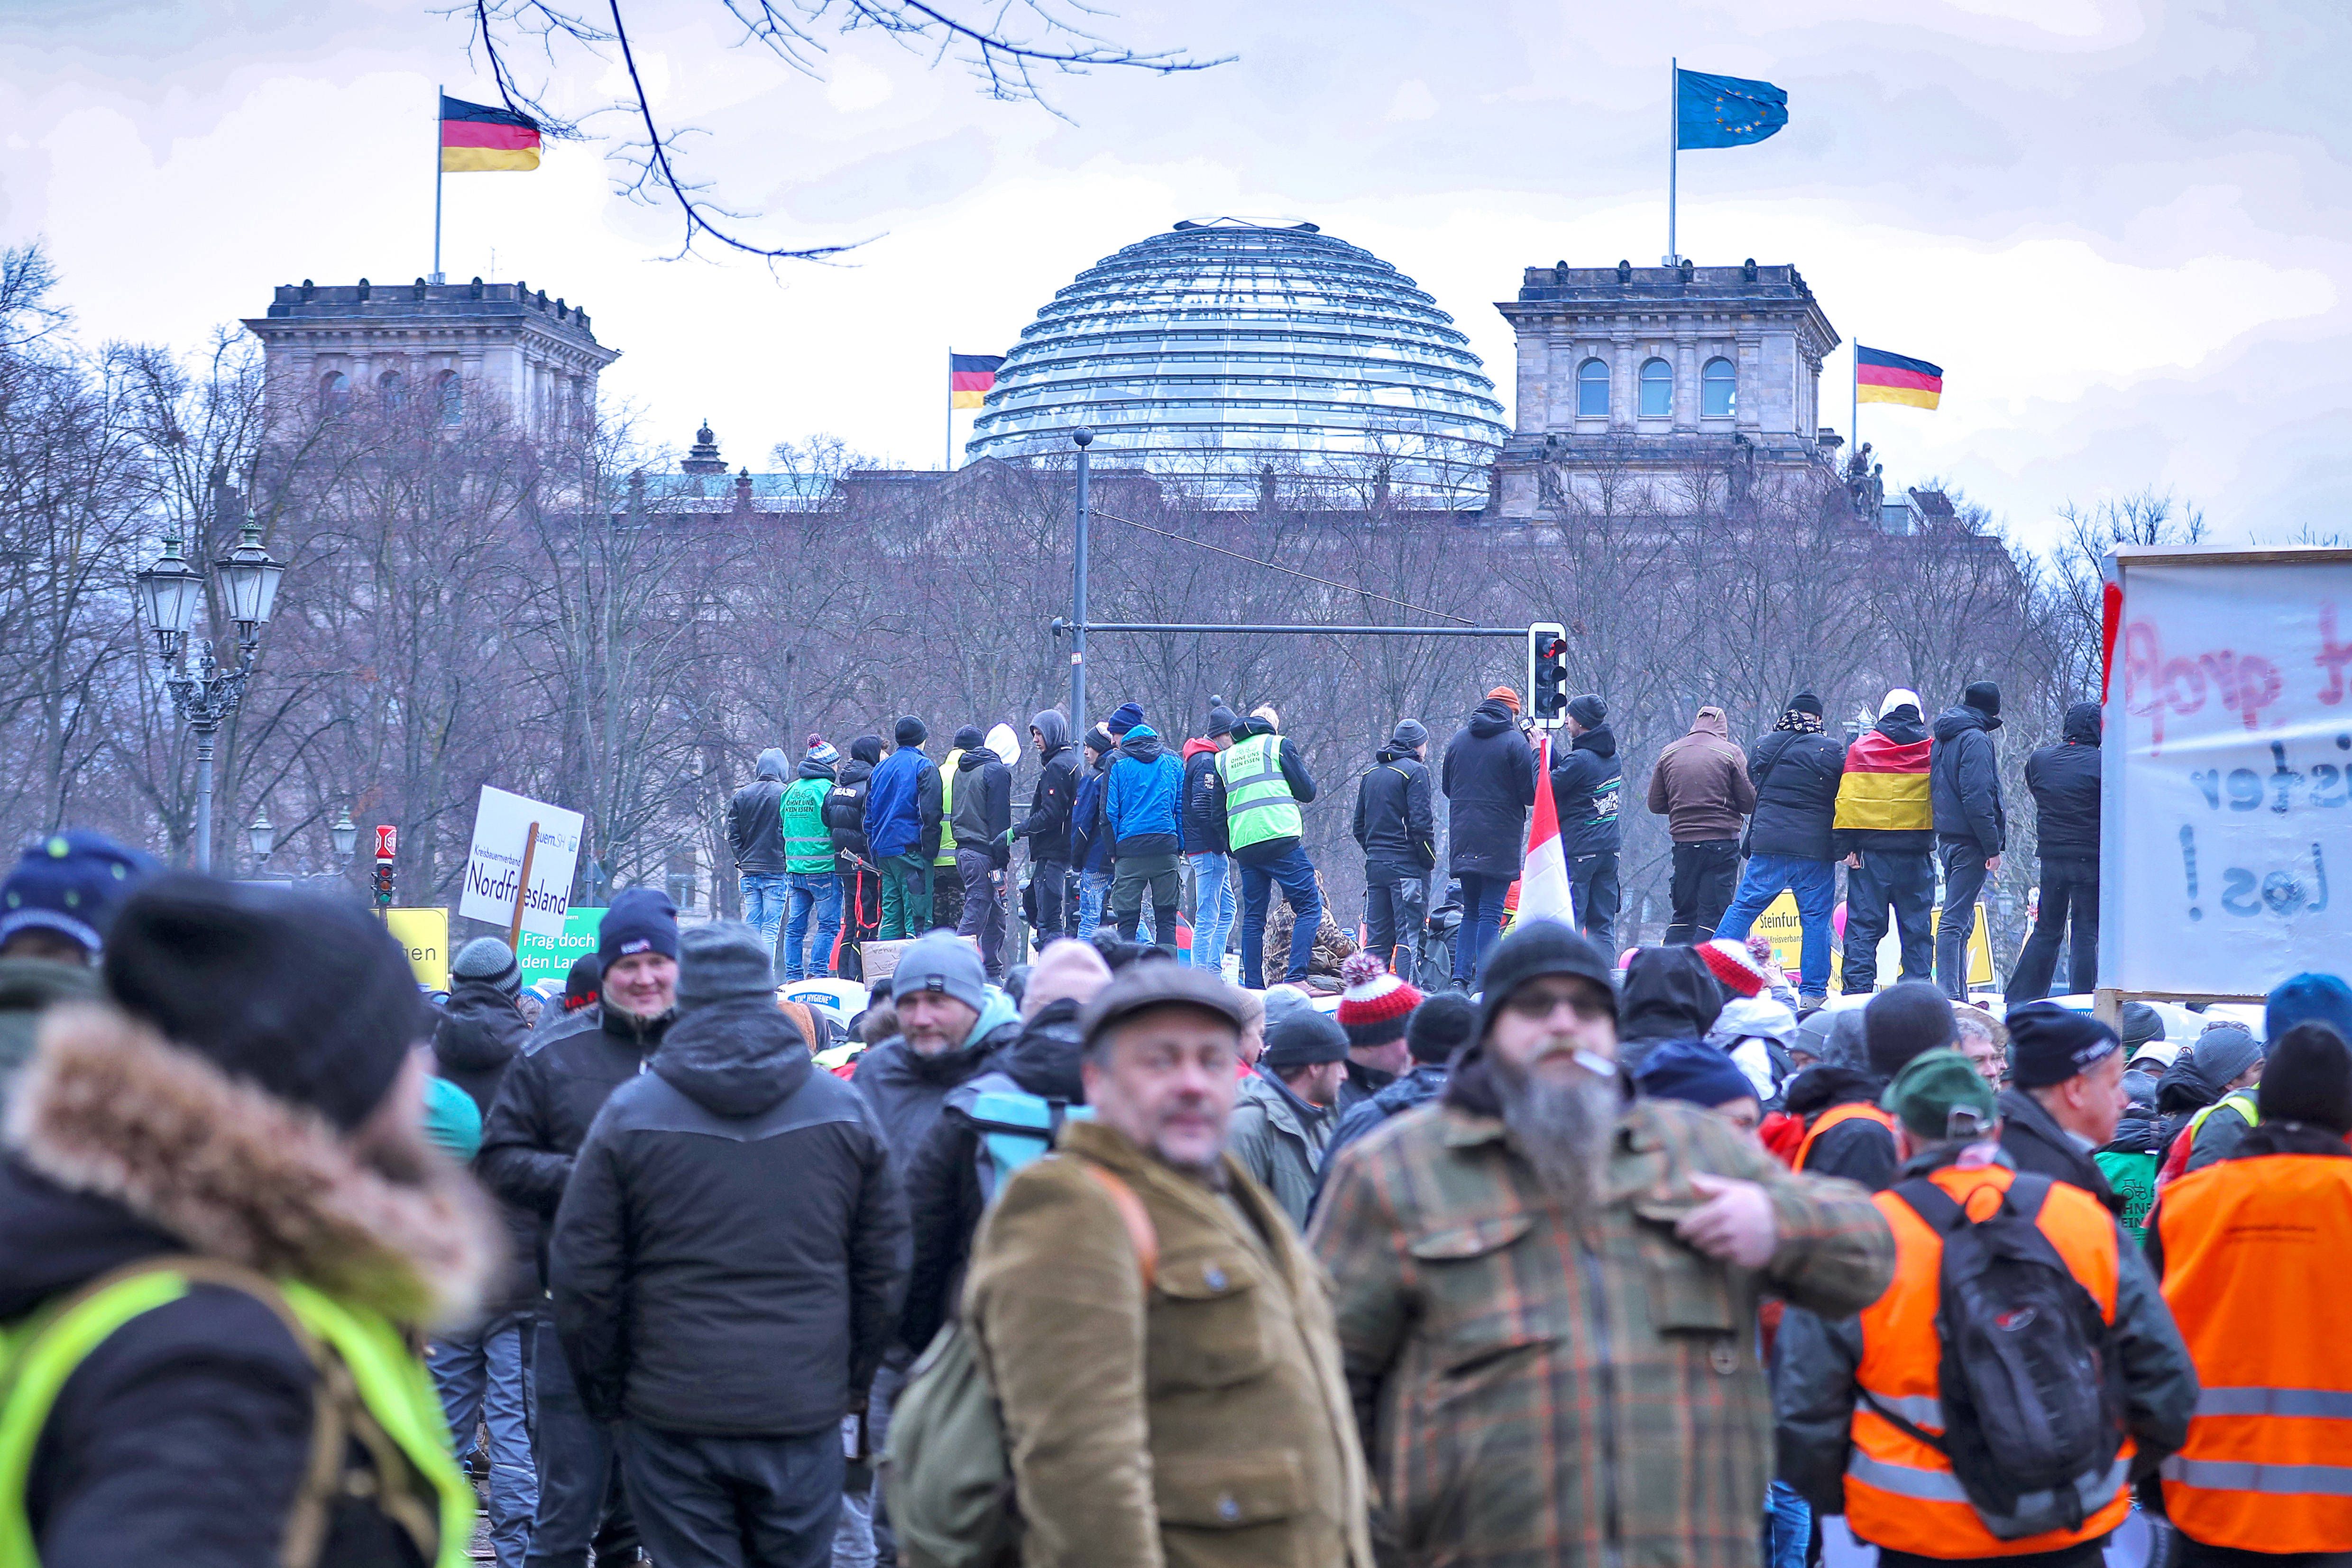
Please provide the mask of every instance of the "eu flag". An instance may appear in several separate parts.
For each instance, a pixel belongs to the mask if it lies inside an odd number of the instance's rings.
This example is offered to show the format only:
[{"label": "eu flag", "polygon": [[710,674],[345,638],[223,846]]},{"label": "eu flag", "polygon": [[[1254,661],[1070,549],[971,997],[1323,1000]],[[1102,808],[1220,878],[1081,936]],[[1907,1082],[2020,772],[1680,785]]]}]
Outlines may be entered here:
[{"label": "eu flag", "polygon": [[1774,134],[1787,123],[1787,93],[1769,82],[1677,69],[1677,147],[1684,150],[1728,147],[1759,141]]}]

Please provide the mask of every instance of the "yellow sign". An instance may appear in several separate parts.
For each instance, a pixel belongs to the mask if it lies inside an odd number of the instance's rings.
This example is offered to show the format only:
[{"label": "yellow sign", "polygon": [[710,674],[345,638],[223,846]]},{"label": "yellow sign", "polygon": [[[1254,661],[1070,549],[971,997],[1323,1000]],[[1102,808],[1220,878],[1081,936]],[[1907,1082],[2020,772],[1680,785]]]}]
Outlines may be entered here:
[{"label": "yellow sign", "polygon": [[439,907],[388,908],[383,911],[387,930],[405,952],[417,982],[427,989],[446,991],[448,988],[448,912]]},{"label": "yellow sign", "polygon": [[[1765,936],[1771,945],[1773,961],[1792,977],[1801,971],[1801,924],[1794,894],[1785,889],[1757,916],[1750,932]],[[1969,981],[1971,986],[1992,983],[1995,979],[1985,905],[1976,904],[1976,921],[1969,940]],[[1901,974],[1899,936],[1891,926],[1882,942],[1877,968],[1883,984],[1892,984]],[[1843,943],[1833,943],[1832,956],[1832,985],[1842,975]],[[1930,933],[1931,940],[1937,912],[1931,911]]]}]

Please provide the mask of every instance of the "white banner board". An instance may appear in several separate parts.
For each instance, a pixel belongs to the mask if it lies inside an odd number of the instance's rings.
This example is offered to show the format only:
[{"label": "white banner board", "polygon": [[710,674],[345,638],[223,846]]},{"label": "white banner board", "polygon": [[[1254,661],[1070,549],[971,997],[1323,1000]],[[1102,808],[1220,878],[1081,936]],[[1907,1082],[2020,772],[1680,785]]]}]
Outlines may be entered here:
[{"label": "white banner board", "polygon": [[526,845],[530,847],[530,887],[523,891],[521,930],[554,939],[562,936],[583,827],[582,815],[485,785],[482,789],[457,914],[508,927],[513,923]]},{"label": "white banner board", "polygon": [[2257,997],[2298,970],[2342,971],[2352,939],[2352,555],[2318,549],[2200,563],[2189,554],[2140,561],[2119,550],[2120,610],[2116,618],[2104,730],[2100,984],[2126,991]]}]

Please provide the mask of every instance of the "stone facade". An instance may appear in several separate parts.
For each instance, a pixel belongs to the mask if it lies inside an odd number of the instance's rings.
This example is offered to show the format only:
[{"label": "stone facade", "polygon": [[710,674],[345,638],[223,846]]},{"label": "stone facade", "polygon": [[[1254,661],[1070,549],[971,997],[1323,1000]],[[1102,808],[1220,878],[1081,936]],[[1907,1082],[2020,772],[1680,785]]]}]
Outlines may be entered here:
[{"label": "stone facade", "polygon": [[551,432],[594,407],[599,372],[620,355],[594,339],[586,312],[523,284],[430,284],[421,278],[409,285],[279,285],[265,317],[243,321],[264,343],[272,435],[290,439],[326,405],[367,391],[435,398],[448,423],[458,423],[471,402],[488,398],[536,432]]},{"label": "stone facade", "polygon": [[1517,334],[1517,427],[1496,460],[1492,512],[1506,521],[1531,521],[1594,504],[1604,482],[1622,505],[1626,479],[1649,492],[1649,505],[1671,505],[1676,483],[1696,466],[1728,470],[1736,486],[1768,474],[1835,482],[1836,434],[1819,424],[1819,379],[1823,360],[1842,340],[1794,266],[1759,264],[1729,267],[1528,267],[1517,298],[1496,305]]}]

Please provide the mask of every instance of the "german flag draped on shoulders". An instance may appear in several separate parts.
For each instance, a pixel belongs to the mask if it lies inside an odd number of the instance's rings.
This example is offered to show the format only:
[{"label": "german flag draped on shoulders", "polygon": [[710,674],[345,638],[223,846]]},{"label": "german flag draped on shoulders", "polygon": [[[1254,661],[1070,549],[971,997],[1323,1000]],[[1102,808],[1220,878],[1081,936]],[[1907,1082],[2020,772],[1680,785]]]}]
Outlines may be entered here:
[{"label": "german flag draped on shoulders", "polygon": [[1929,774],[1932,744],[1916,693],[1898,687],[1886,693],[1876,723],[1849,746],[1833,815],[1833,849],[1838,857],[1859,852],[1926,852],[1935,846]]}]

